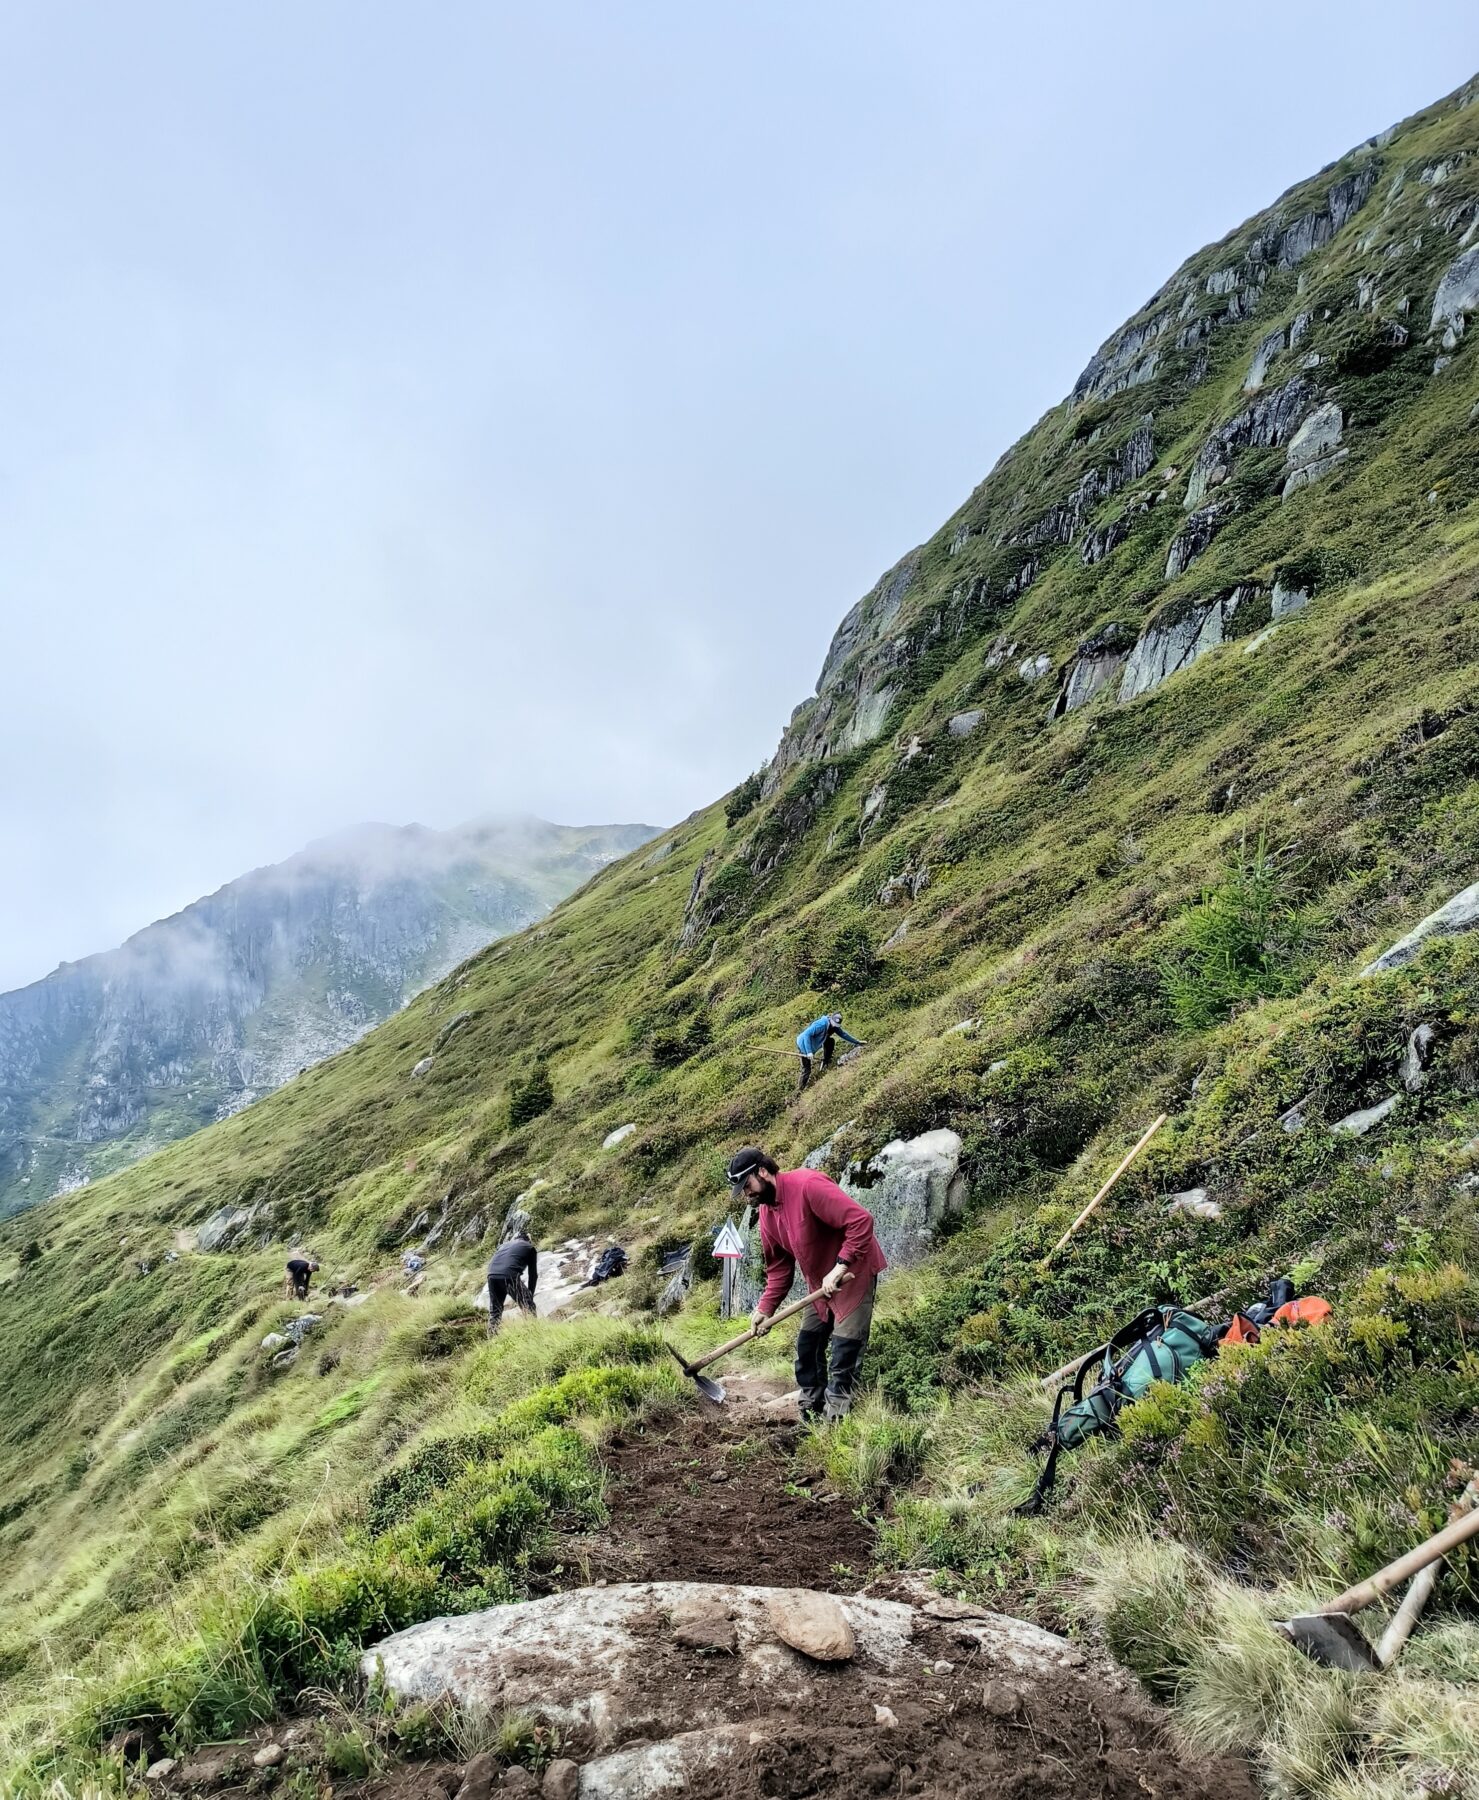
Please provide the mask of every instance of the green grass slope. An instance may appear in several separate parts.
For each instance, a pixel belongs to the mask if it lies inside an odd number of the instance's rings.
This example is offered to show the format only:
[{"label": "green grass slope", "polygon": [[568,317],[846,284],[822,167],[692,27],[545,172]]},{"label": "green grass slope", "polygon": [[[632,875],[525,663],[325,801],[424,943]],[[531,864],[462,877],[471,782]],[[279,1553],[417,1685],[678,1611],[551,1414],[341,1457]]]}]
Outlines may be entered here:
[{"label": "green grass slope", "polygon": [[[1359,1684],[1298,1662],[1265,1619],[1374,1568],[1434,1524],[1479,1457],[1479,936],[1435,940],[1403,969],[1363,978],[1363,965],[1479,872],[1479,364],[1472,333],[1428,331],[1435,293],[1479,214],[1479,107],[1468,89],[1360,150],[1187,264],[1143,313],[1158,361],[1121,392],[1082,392],[1038,422],[943,530],[858,612],[769,771],[593,880],[540,925],[477,956],[361,1042],[237,1117],[0,1230],[0,1598],[12,1765],[40,1783],[135,1717],[180,1737],[227,1731],[352,1668],[357,1648],[396,1624],[517,1594],[554,1515],[599,1518],[602,1422],[684,1403],[650,1328],[659,1251],[698,1238],[723,1215],[722,1160],[742,1139],[796,1158],[832,1138],[832,1167],[938,1125],[962,1134],[971,1205],[926,1265],[886,1284],[863,1414],[812,1450],[879,1520],[880,1558],[1102,1637],[1204,1744],[1248,1747],[1276,1792],[1371,1800],[1415,1792],[1471,1793],[1479,1755],[1479,1640],[1472,1575],[1459,1563],[1401,1677]],[[1291,1267],[1338,1306],[1332,1326],[1228,1353],[1180,1389],[1158,1388],[1070,1463],[1048,1515],[1018,1519],[1044,1405],[1032,1380],[1159,1296],[1236,1304]],[[635,1252],[633,1277],[566,1323],[484,1344],[464,1324],[488,1225],[534,1188],[537,1232],[612,1231]],[[1164,574],[1202,446],[1252,403],[1243,382],[1258,344],[1309,315],[1270,363],[1262,394],[1301,376],[1342,415],[1344,460],[1285,499],[1286,444],[1232,443],[1211,544],[1174,579]],[[1024,658],[1066,673],[1082,641],[1200,610],[1243,588],[1225,643],[1130,703],[1108,687],[1083,708],[1049,719],[1056,681],[1023,679]],[[259,1340],[296,1311],[275,1297],[286,1245],[310,1241],[333,1272],[370,1284],[423,1214],[445,1226],[427,1290],[332,1309],[291,1370],[274,1372]],[[870,1050],[795,1099],[787,1046],[824,1004],[841,1004]],[[1171,1121],[1096,1221],[1045,1272],[1041,1256],[1145,1122],[1164,1109]],[[220,1206],[257,1207],[243,1248],[165,1256]],[[1107,495],[1084,478],[1115,460],[1150,415],[1152,461]],[[1427,1080],[1409,1092],[1397,1072],[1412,1031],[1433,1028]],[[1213,1222],[1166,1213],[1167,1196],[1200,1185],[1222,1206]],[[1391,1094],[1397,1107],[1364,1138],[1328,1127]],[[674,1328],[694,1341],[718,1331],[704,1286]],[[1276,582],[1314,593],[1262,641]],[[1086,563],[1079,543],[1123,520],[1111,553]]]}]

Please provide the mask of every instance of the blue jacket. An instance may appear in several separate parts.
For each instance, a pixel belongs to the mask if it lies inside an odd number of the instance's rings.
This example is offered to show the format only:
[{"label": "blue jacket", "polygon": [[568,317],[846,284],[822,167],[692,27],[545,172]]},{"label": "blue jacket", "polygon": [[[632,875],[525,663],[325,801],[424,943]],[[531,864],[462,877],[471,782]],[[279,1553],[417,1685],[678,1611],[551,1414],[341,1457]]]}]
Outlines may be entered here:
[{"label": "blue jacket", "polygon": [[810,1056],[821,1050],[829,1034],[835,1035],[850,1044],[857,1045],[862,1042],[838,1026],[833,1026],[829,1015],[822,1015],[797,1035],[796,1044],[801,1055]]}]

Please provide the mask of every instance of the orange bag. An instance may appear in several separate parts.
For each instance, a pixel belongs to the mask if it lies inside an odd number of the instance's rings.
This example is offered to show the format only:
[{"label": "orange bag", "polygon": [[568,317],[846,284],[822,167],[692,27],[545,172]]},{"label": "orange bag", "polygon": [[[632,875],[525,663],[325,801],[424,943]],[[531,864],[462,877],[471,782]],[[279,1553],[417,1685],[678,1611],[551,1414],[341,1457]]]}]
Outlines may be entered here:
[{"label": "orange bag", "polygon": [[1233,1317],[1221,1340],[1222,1344],[1250,1343],[1255,1345],[1259,1340],[1259,1328],[1242,1314],[1237,1312]]},{"label": "orange bag", "polygon": [[1319,1296],[1309,1296],[1286,1303],[1275,1312],[1270,1323],[1283,1325],[1314,1324],[1321,1322],[1332,1314],[1333,1308],[1329,1302]]}]

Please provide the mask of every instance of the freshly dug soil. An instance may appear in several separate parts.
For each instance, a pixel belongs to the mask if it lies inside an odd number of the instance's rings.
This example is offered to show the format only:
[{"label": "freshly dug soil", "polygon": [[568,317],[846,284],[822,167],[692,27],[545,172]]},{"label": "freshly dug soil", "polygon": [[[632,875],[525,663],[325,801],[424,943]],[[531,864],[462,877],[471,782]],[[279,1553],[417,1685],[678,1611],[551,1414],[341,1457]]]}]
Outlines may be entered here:
[{"label": "freshly dug soil", "polygon": [[537,1593],[603,1581],[674,1580],[787,1585],[850,1594],[865,1585],[873,1554],[872,1533],[847,1500],[822,1481],[801,1484],[791,1464],[800,1426],[752,1408],[708,1408],[679,1415],[648,1430],[627,1430],[604,1445],[610,1523],[597,1533],[561,1535],[534,1587]]}]

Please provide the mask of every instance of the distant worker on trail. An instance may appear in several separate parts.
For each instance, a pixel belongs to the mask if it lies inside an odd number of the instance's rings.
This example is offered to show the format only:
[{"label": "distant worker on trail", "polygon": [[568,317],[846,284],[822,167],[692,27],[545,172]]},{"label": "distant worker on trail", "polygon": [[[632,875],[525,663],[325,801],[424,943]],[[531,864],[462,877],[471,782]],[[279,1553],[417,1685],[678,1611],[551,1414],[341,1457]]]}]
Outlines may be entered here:
[{"label": "distant worker on trail", "polygon": [[797,1037],[796,1042],[800,1058],[800,1075],[798,1092],[804,1090],[812,1077],[814,1057],[820,1050],[824,1068],[829,1068],[833,1062],[836,1040],[840,1038],[849,1044],[861,1047],[863,1042],[842,1029],[842,1014],[834,1013],[821,1016],[808,1025]]},{"label": "distant worker on trail", "polygon": [[794,1355],[802,1421],[837,1420],[849,1413],[870,1331],[878,1275],[888,1262],[877,1241],[872,1214],[822,1173],[805,1169],[781,1172],[776,1161],[758,1147],[745,1147],[732,1156],[727,1172],[734,1193],[757,1205],[766,1281],[751,1323],[756,1337],[770,1329],[770,1316],[789,1294],[798,1265],[809,1290],[826,1296],[803,1311]]},{"label": "distant worker on trail", "polygon": [[505,1301],[512,1296],[521,1309],[531,1314],[535,1312],[534,1295],[537,1282],[537,1250],[526,1231],[521,1230],[495,1251],[487,1270],[489,1309],[487,1329],[490,1338],[499,1332]]},{"label": "distant worker on trail", "polygon": [[287,1260],[285,1271],[285,1285],[288,1297],[305,1301],[309,1296],[310,1276],[318,1271],[320,1266],[317,1260],[296,1253]]}]

